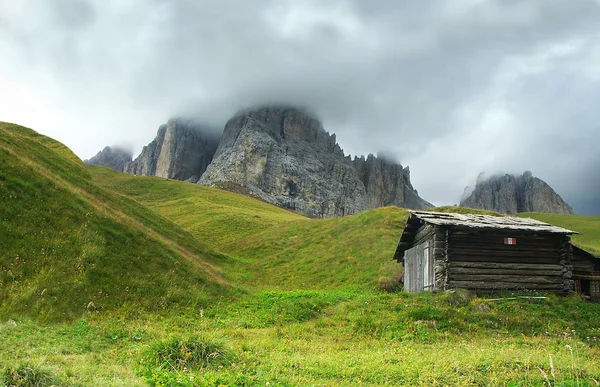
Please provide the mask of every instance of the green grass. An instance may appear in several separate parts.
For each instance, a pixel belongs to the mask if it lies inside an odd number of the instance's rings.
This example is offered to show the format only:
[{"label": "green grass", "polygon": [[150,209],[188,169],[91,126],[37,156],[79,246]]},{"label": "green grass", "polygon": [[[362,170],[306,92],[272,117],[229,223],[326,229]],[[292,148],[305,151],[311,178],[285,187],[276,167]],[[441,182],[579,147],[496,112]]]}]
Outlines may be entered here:
[{"label": "green grass", "polygon": [[[370,291],[329,290],[325,291],[259,292],[234,302],[223,301],[206,309],[174,313],[167,318],[154,315],[124,319],[116,315],[109,318],[94,314],[72,322],[41,326],[27,319],[0,325],[0,339],[5,349],[0,357],[0,368],[12,367],[26,361],[48,371],[67,385],[124,386],[149,385],[220,386],[283,386],[312,385],[342,386],[417,385],[507,385],[536,386],[545,384],[544,373],[554,385],[596,386],[594,380],[600,380],[600,333],[598,306],[575,298],[524,299],[487,302],[487,295],[473,295],[456,300],[446,294],[382,294]],[[483,303],[489,308],[484,312],[478,311]]]},{"label": "green grass", "polygon": [[72,319],[90,310],[96,311],[123,308],[130,310],[164,310],[174,305],[187,305],[210,302],[218,295],[229,292],[226,281],[217,264],[227,259],[196,240],[185,230],[132,200],[99,187],[92,182],[90,174],[79,160],[62,145],[25,128],[9,124],[0,124],[0,266],[0,317],[18,313],[45,320]]},{"label": "green grass", "polygon": [[93,166],[89,170],[98,184],[103,185],[134,199],[181,226],[207,245],[234,258],[228,263],[224,263],[225,270],[239,282],[247,286],[276,289],[319,289],[349,286],[367,288],[374,287],[380,277],[388,274],[395,249],[408,215],[407,210],[391,207],[378,209],[347,217],[332,219],[310,219],[252,198],[230,192],[162,178],[133,176],[115,172],[106,168]]},{"label": "green grass", "polygon": [[[466,292],[431,294],[385,293],[377,290],[378,282],[397,276],[399,266],[391,260],[409,212],[392,206],[338,219],[310,219],[239,194],[160,178],[125,175],[100,167],[86,167],[64,145],[17,125],[0,124],[0,309],[0,384],[77,386],[376,386],[387,385],[597,386],[600,381],[600,306],[573,297],[521,298],[540,294],[477,294]],[[589,249],[598,249],[599,218],[534,214],[530,216],[581,232],[573,241]],[[444,206],[437,211],[473,211]]]},{"label": "green grass", "polygon": [[179,181],[155,177],[135,176],[116,172],[102,166],[87,166],[98,185],[112,189],[135,200],[174,222],[208,245],[216,249],[234,243],[244,237],[277,225],[296,220],[307,220],[303,216],[246,196],[214,188],[206,187]]},{"label": "green grass", "polygon": [[46,369],[26,364],[23,364],[14,368],[10,367],[5,369],[3,377],[4,384],[9,387],[50,387],[65,384],[50,371]]}]

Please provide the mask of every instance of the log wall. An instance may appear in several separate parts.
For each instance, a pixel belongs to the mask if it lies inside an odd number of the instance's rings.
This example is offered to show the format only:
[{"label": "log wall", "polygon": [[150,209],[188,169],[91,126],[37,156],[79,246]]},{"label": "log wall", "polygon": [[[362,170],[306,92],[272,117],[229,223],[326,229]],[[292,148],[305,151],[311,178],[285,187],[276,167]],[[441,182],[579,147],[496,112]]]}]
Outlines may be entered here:
[{"label": "log wall", "polygon": [[[537,234],[497,230],[476,230],[452,228],[443,231],[435,232],[435,247],[440,253],[436,266],[440,270],[435,274],[440,283],[440,288],[497,289],[518,289],[539,290],[566,293],[573,289],[574,284],[571,278],[573,274],[573,266],[571,265],[572,251],[568,236],[557,234]],[[505,238],[516,238],[516,244],[511,245],[505,244]],[[446,255],[441,254],[445,247]]]},{"label": "log wall", "polygon": [[433,252],[435,275],[435,290],[446,290],[448,283],[448,269],[449,265],[448,252],[448,244],[449,232],[448,228],[439,226],[435,228],[433,237],[434,245]]},{"label": "log wall", "polygon": [[573,279],[578,282],[576,289],[578,293],[584,296],[589,296],[591,301],[600,302],[600,259],[596,258],[589,254],[574,253],[572,262],[573,268]]}]

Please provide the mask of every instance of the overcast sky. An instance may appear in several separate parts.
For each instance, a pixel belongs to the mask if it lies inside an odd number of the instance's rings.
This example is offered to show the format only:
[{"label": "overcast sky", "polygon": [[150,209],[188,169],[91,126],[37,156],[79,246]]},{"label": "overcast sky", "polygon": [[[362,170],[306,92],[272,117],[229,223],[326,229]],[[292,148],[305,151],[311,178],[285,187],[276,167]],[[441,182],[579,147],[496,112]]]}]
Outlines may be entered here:
[{"label": "overcast sky", "polygon": [[530,171],[550,184],[579,214],[600,214],[600,0],[226,0],[0,0],[0,120],[23,124],[63,142],[82,158],[89,158],[106,145],[123,144],[137,152],[153,138],[159,125],[172,116],[187,115],[219,127],[240,108],[270,102],[297,104],[309,108],[321,118],[327,131],[335,133],[342,148],[349,154],[390,153],[411,169],[413,185],[425,199],[437,205],[457,203],[466,185],[473,184],[479,173]]}]

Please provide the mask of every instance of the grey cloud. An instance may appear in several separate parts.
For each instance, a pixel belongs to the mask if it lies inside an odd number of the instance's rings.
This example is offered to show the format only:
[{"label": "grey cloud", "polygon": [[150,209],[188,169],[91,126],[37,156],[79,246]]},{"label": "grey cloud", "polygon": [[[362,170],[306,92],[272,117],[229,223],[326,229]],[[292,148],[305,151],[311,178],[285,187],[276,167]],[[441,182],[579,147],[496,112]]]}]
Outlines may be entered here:
[{"label": "grey cloud", "polygon": [[[0,46],[12,54],[5,71],[0,64],[0,84],[3,76],[45,88],[70,121],[89,120],[82,125],[57,118],[54,126],[47,129],[87,158],[108,143],[131,143],[138,149],[152,138],[158,125],[175,115],[189,116],[219,127],[238,109],[263,103],[298,104],[317,113],[349,154],[387,153],[410,165],[414,184],[423,197],[437,204],[457,202],[465,185],[472,183],[480,171],[531,171],[545,179],[580,212],[600,213],[592,176],[600,165],[593,149],[584,148],[582,143],[599,143],[593,102],[598,100],[599,73],[593,73],[600,33],[600,7],[597,1],[536,0],[440,1],[353,0],[311,1],[274,0],[174,1],[108,1],[24,0],[28,12],[8,11],[8,17],[0,17]],[[559,45],[578,46],[567,53],[552,53]]]}]

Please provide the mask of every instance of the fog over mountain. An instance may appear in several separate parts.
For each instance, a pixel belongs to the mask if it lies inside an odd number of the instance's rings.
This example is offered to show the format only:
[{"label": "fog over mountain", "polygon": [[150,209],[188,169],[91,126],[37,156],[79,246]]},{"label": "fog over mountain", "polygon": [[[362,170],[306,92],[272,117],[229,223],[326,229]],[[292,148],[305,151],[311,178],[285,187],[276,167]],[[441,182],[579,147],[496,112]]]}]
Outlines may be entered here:
[{"label": "fog over mountain", "polygon": [[70,146],[82,159],[92,157],[107,144],[135,149],[136,154],[153,139],[159,126],[173,116],[188,117],[219,128],[239,109],[268,103],[291,104],[308,108],[320,117],[326,130],[335,133],[346,154],[383,153],[410,167],[412,183],[422,197],[435,204],[457,203],[466,185],[473,185],[479,173],[514,173],[529,170],[549,184],[572,206],[575,213],[600,215],[600,120],[596,102],[600,99],[600,4],[598,0],[433,0],[429,1],[355,0],[223,0],[219,1],[113,0],[10,0],[0,2],[0,120],[27,125]]}]

